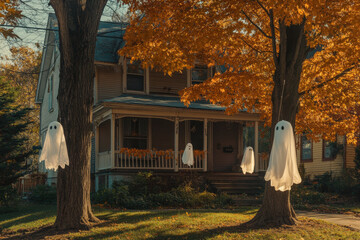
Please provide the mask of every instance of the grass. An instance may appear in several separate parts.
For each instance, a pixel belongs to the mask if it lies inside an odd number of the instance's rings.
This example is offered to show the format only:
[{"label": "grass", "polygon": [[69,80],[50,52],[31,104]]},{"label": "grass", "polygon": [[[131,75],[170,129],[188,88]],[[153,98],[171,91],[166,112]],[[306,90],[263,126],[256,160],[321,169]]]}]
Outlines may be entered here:
[{"label": "grass", "polygon": [[360,239],[360,233],[343,227],[326,223],[322,221],[317,221],[304,218],[300,218],[300,223],[295,226],[285,226],[280,228],[264,229],[245,229],[239,225],[252,218],[257,211],[257,207],[244,207],[233,210],[159,210],[139,211],[119,210],[100,208],[93,208],[96,214],[103,222],[94,226],[88,231],[57,232],[53,229],[49,227],[55,220],[56,210],[55,206],[49,205],[31,205],[22,205],[16,212],[0,215],[0,225],[3,230],[0,234],[0,238],[17,239],[66,239]]}]

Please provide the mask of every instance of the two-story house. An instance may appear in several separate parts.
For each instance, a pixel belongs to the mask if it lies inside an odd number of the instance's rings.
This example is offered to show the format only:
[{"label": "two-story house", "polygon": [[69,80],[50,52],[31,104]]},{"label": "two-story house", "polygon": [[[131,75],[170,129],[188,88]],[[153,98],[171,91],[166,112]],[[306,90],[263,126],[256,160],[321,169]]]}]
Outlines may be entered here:
[{"label": "two-story house", "polygon": [[[125,32],[126,25],[121,23],[100,22],[95,57],[96,74],[94,80],[94,94],[93,121],[95,125],[95,130],[92,146],[91,171],[94,178],[96,190],[105,187],[110,187],[113,182],[125,176],[141,171],[165,172],[174,174],[184,171],[195,171],[209,174],[233,174],[240,175],[239,166],[245,146],[253,146],[255,154],[255,177],[259,171],[266,171],[269,150],[266,138],[262,138],[260,133],[262,125],[258,114],[242,112],[232,115],[225,114],[224,108],[204,101],[192,102],[188,108],[181,102],[178,93],[182,89],[201,82],[212,76],[216,70],[200,63],[192,69],[185,69],[170,76],[149,68],[143,69],[138,62],[132,62],[128,59],[117,54],[117,50],[124,45],[123,36]],[[41,104],[40,123],[40,136],[43,143],[48,125],[51,121],[57,120],[58,114],[57,96],[59,81],[59,59],[57,26],[55,16],[50,13],[48,22],[42,61],[36,97],[36,102]],[[190,142],[194,147],[194,165],[190,167],[182,164],[181,157],[185,145]],[[308,143],[301,140],[301,150],[298,155],[299,163],[307,153]],[[339,156],[332,162],[337,167],[343,168],[344,158]],[[55,183],[56,173],[48,172],[48,183]],[[311,150],[314,165],[319,164],[314,160],[318,154],[315,150]],[[306,169],[311,171],[311,162],[307,161]],[[326,170],[328,165],[321,170]]]}]

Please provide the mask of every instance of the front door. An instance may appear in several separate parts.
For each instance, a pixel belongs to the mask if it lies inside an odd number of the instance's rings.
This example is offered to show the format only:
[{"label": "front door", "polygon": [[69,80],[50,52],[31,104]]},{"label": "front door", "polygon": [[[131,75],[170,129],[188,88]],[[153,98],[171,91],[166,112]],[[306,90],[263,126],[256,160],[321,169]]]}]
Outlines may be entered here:
[{"label": "front door", "polygon": [[231,172],[233,167],[233,166],[237,164],[238,145],[237,140],[238,142],[238,124],[231,122],[215,122],[213,125],[213,170],[219,172]]}]

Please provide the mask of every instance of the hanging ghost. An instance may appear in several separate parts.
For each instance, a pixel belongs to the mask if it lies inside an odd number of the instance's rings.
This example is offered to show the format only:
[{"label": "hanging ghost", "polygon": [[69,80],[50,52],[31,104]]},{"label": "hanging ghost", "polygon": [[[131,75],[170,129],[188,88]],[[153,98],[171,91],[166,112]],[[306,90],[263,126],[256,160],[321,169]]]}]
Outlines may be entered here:
[{"label": "hanging ghost", "polygon": [[302,181],[298,170],[296,158],[295,140],[294,138],[293,129],[290,123],[284,120],[277,123],[275,127],[274,139],[271,152],[269,161],[269,165],[265,175],[265,180],[270,182],[276,191],[285,191],[290,190],[293,184],[298,184]]},{"label": "hanging ghost", "polygon": [[65,169],[65,165],[69,165],[69,161],[66,143],[62,126],[59,122],[54,121],[49,124],[48,129],[43,147],[41,153],[40,157],[40,161],[44,160],[46,169],[52,169],[57,170],[58,166]]},{"label": "hanging ghost", "polygon": [[188,143],[185,148],[184,152],[182,156],[182,160],[183,164],[185,164],[189,166],[192,166],[194,164],[193,149],[193,145],[190,143]]},{"label": "hanging ghost", "polygon": [[254,152],[252,147],[247,147],[244,152],[244,154],[242,160],[241,167],[244,174],[249,173],[253,173],[254,171],[255,162],[254,157]]}]

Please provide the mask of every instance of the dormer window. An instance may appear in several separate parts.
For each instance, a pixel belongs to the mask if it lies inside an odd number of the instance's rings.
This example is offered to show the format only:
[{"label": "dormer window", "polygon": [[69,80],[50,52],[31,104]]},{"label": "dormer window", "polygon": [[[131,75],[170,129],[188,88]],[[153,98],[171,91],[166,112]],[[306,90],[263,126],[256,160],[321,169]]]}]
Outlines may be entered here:
[{"label": "dormer window", "polygon": [[208,77],[208,69],[206,65],[202,65],[196,64],[194,68],[191,71],[191,79],[192,85],[198,84],[204,82]]},{"label": "dormer window", "polygon": [[126,89],[129,91],[135,91],[144,92],[145,88],[144,89],[145,83],[144,70],[141,66],[140,62],[139,61],[135,61],[131,62],[130,59],[126,59]]}]

